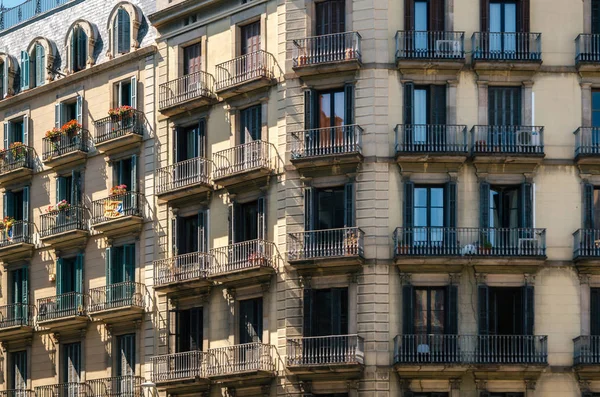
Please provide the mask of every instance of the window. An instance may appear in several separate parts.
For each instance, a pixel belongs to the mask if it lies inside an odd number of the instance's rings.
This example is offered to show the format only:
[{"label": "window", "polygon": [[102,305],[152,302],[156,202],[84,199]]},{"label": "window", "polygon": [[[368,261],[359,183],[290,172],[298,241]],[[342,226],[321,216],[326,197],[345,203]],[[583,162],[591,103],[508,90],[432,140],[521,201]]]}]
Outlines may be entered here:
[{"label": "window", "polygon": [[490,40],[489,44],[491,53],[501,53],[505,55],[515,54],[517,49],[515,32],[517,32],[517,3],[514,1],[492,1],[489,6],[490,18],[489,23],[490,33]]},{"label": "window", "polygon": [[107,285],[112,285],[130,281],[135,281],[135,244],[129,244],[121,246],[106,248],[106,269]]},{"label": "window", "polygon": [[[136,363],[135,354],[136,353],[135,344],[136,334],[127,334],[117,336],[117,349],[116,376],[121,377],[129,377],[135,375],[135,367]],[[128,379],[123,379],[123,381],[116,383],[117,389],[126,389],[124,390],[117,390],[116,393],[119,394],[123,393],[128,395],[133,392],[133,384],[128,383],[132,381]]]},{"label": "window", "polygon": [[9,384],[9,388],[17,390],[24,390],[28,389],[28,374],[27,355],[27,351],[19,351],[15,352],[11,352],[9,356],[9,364],[11,369],[10,373]]},{"label": "window", "polygon": [[206,119],[201,119],[198,123],[190,126],[181,127],[177,127],[174,132],[174,156],[175,162],[179,162],[201,157],[206,157]]},{"label": "window", "polygon": [[239,344],[253,343],[262,341],[263,325],[263,303],[262,298],[255,298],[253,299],[243,300],[239,301]]},{"label": "window", "polygon": [[83,109],[83,101],[81,96],[77,96],[77,97],[71,100],[66,101],[55,104],[55,127],[60,129],[63,125],[72,120],[76,120],[78,124],[83,125],[83,118],[82,113]]},{"label": "window", "polygon": [[84,29],[80,26],[76,25],[73,29],[71,35],[70,48],[70,52],[71,70],[75,72],[86,69],[87,59],[87,54],[88,38],[86,33]]},{"label": "window", "polygon": [[197,43],[184,47],[183,52],[184,57],[183,70],[184,75],[188,75],[194,73],[201,72],[201,43]]},{"label": "window", "polygon": [[[241,28],[241,40],[240,55],[244,55],[252,53],[261,50],[261,43],[260,20],[243,26]],[[248,69],[258,60],[249,60],[250,62],[246,65]]]},{"label": "window", "polygon": [[454,335],[458,333],[458,287],[455,285],[449,285],[445,287],[417,287],[410,285],[404,285],[402,290],[403,300],[403,334],[408,335],[414,335],[449,334]]},{"label": "window", "polygon": [[236,243],[258,239],[266,239],[266,199],[262,196],[259,200],[243,203],[234,202],[230,207],[229,226],[229,237],[230,243]]},{"label": "window", "polygon": [[600,288],[590,288],[590,335],[596,336],[600,335]]},{"label": "window", "polygon": [[584,184],[583,189],[584,198],[583,199],[583,229],[591,229],[600,230],[600,187],[589,184]]},{"label": "window", "polygon": [[173,239],[174,255],[181,255],[191,253],[208,251],[208,210],[203,210],[194,215],[188,216],[175,216],[173,228]]},{"label": "window", "polygon": [[488,124],[491,126],[506,126],[521,125],[521,87],[488,87]]},{"label": "window", "polygon": [[198,307],[176,311],[176,326],[177,332],[175,333],[176,341],[176,352],[183,352],[194,351],[203,349],[203,308]]},{"label": "window", "polygon": [[262,105],[257,105],[241,110],[240,113],[240,133],[239,140],[240,144],[250,143],[254,141],[261,140],[262,116]]},{"label": "window", "polygon": [[81,363],[81,345],[78,341],[77,343],[62,344],[62,367],[61,365],[62,373],[61,378],[63,383],[80,383]]},{"label": "window", "polygon": [[19,326],[28,324],[29,321],[34,314],[30,311],[27,305],[29,301],[28,272],[28,267],[24,266],[23,267],[8,271],[8,278],[9,283],[8,290],[8,303],[14,306],[7,308],[7,309],[1,322],[5,326]]},{"label": "window", "polygon": [[404,94],[404,123],[406,126],[405,131],[404,142],[410,145],[422,145],[429,150],[433,147],[438,148],[443,148],[445,141],[444,127],[446,123],[446,85],[440,85],[416,86],[411,83],[405,83]]},{"label": "window", "polygon": [[4,62],[0,62],[0,100],[6,97],[7,93],[8,84],[7,80],[8,76],[7,67],[7,63],[6,61]]},{"label": "window", "polygon": [[81,295],[83,288],[83,254],[79,254],[74,257],[58,257],[56,264],[56,295],[59,296],[54,303],[44,308],[40,308],[40,311],[51,316],[74,315],[83,309],[85,303]]},{"label": "window", "polygon": [[76,206],[80,204],[82,199],[81,194],[81,176],[80,171],[76,170],[72,170],[71,174],[63,176],[58,176],[56,179],[56,198],[58,202],[65,200],[72,205]]},{"label": "window", "polygon": [[305,230],[323,230],[350,227],[354,227],[354,187],[351,182],[343,186],[319,189],[311,188],[305,188]]},{"label": "window", "polygon": [[33,77],[34,87],[42,86],[45,82],[46,74],[46,56],[44,47],[40,43],[36,43],[30,57],[31,63],[33,64],[32,67],[34,73]]},{"label": "window", "polygon": [[304,289],[304,318],[303,337],[320,336],[343,335],[348,335],[348,288],[330,288],[328,289]]},{"label": "window", "polygon": [[591,3],[592,10],[591,15],[591,33],[594,34],[600,34],[600,0],[592,0]]},{"label": "window", "polygon": [[30,88],[30,68],[29,53],[26,51],[21,51],[20,64],[20,84],[21,90],[25,90]]},{"label": "window", "polygon": [[345,32],[345,0],[327,0],[315,3],[316,11],[316,36],[320,36]]},{"label": "window", "polygon": [[21,118],[15,119],[4,123],[4,149],[8,149],[10,145],[16,142],[20,142],[28,146],[29,144],[29,116],[24,116]]},{"label": "window", "polygon": [[30,242],[29,239],[34,231],[29,223],[29,214],[30,200],[29,185],[19,190],[6,190],[3,196],[3,216],[13,218],[15,222],[10,230],[0,238],[3,243],[11,243]]},{"label": "window", "polygon": [[125,185],[127,190],[131,192],[137,192],[137,156],[133,155],[132,157],[115,161],[112,163],[113,169],[113,182],[114,186],[119,185]]},{"label": "window", "polygon": [[489,287],[481,284],[478,288],[479,300],[479,335],[533,335],[534,323],[534,291],[533,286],[526,285],[522,287]]},{"label": "window", "polygon": [[131,79],[122,81],[116,84],[114,90],[114,103],[118,106],[130,106],[136,109],[137,105],[137,77],[132,77]]},{"label": "window", "polygon": [[113,31],[114,44],[115,54],[124,54],[130,52],[131,46],[131,21],[129,13],[123,8],[119,8],[116,16],[114,20]]}]

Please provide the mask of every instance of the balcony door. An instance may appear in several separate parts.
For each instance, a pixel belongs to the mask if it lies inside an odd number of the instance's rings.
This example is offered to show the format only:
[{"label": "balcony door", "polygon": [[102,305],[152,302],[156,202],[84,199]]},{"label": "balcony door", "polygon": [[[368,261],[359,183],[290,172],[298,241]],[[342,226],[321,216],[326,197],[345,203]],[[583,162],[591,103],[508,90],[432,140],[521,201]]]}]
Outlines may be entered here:
[{"label": "balcony door", "polygon": [[405,127],[403,140],[405,144],[410,151],[418,151],[437,152],[446,150],[446,138],[445,134],[447,118],[446,111],[446,85],[415,86],[411,83],[405,83],[404,104],[404,121]]},{"label": "balcony door", "polygon": [[75,257],[65,258],[60,257],[57,259],[56,280],[56,290],[57,296],[55,306],[49,302],[50,307],[39,309],[44,311],[48,310],[50,315],[54,311],[54,315],[59,317],[66,316],[72,316],[84,311],[84,302],[81,294],[83,286],[83,254],[79,254]]},{"label": "balcony door", "polygon": [[255,298],[246,300],[239,301],[239,344],[245,344],[258,342],[262,342],[263,326],[263,302],[262,298]]},{"label": "balcony door", "polygon": [[[600,152],[600,90],[592,90],[591,115],[591,125],[592,129],[591,133],[591,137],[586,139],[591,139],[591,146],[594,154]],[[586,145],[589,143],[584,141],[582,144]]]},{"label": "balcony door", "polygon": [[121,246],[108,248],[106,251],[107,258],[106,269],[106,291],[105,304],[109,306],[119,306],[130,305],[134,303],[135,288],[130,282],[135,281],[135,244],[129,244]]},{"label": "balcony door", "polygon": [[[11,375],[9,379],[9,388],[17,390],[23,390],[28,389],[28,374],[27,355],[27,351],[19,351],[10,353],[9,358],[9,364],[11,369],[10,373]],[[27,395],[25,393],[21,394],[19,392],[15,392],[15,397],[19,397]]]},{"label": "balcony door", "polygon": [[345,32],[345,0],[327,0],[321,1],[315,3],[316,18],[315,33],[316,36],[321,36],[341,33]]},{"label": "balcony door", "polygon": [[414,191],[414,224],[415,228],[414,239],[414,244],[427,246],[436,245],[442,245],[444,234],[443,228],[444,224],[444,186],[415,186]]},{"label": "balcony door", "polygon": [[188,309],[176,311],[176,333],[175,348],[177,352],[201,351],[203,347],[203,307],[196,307]]},{"label": "balcony door", "polygon": [[591,3],[591,33],[594,34],[600,34],[600,0],[592,0]]},{"label": "balcony door", "polygon": [[[116,376],[123,378],[124,377],[131,377],[135,375],[136,360],[135,357],[135,344],[136,334],[127,334],[117,336],[117,345]],[[126,388],[126,389],[121,392],[133,392],[133,388],[128,388],[130,382],[125,381],[120,384],[121,388]]]},{"label": "balcony door", "polygon": [[260,20],[252,23],[245,25],[240,28],[241,45],[240,46],[240,54],[243,58],[236,62],[237,77],[242,81],[253,78],[260,75],[260,69],[262,65],[262,59],[261,54],[257,51],[261,50],[261,33]]},{"label": "balcony door", "polygon": [[[175,162],[181,162],[200,157],[206,157],[206,152],[205,119],[201,119],[197,124],[187,126],[177,127],[174,132],[174,156]],[[179,175],[179,178],[185,177],[185,175]]]},{"label": "balcony door", "polygon": [[9,303],[14,305],[8,314],[8,318],[3,319],[2,323],[8,322],[3,326],[15,326],[27,324],[29,315],[30,315],[27,305],[29,300],[28,275],[28,268],[25,266],[17,269],[9,271],[9,278],[10,282],[9,289]]},{"label": "balcony door", "polygon": [[57,203],[63,200],[67,201],[70,204],[76,206],[80,204],[81,200],[81,176],[80,171],[76,170],[72,170],[70,174],[59,176],[57,176],[56,181],[56,193]]},{"label": "balcony door", "polygon": [[201,71],[201,43],[197,43],[190,45],[183,48],[183,55],[184,59],[183,66],[183,71],[184,75],[187,75],[199,72]]},{"label": "balcony door", "polygon": [[490,56],[504,59],[509,58],[513,58],[516,56],[517,46],[516,34],[517,30],[517,1],[492,1],[489,5],[489,27],[490,37],[489,42]]},{"label": "balcony door", "polygon": [[61,383],[67,383],[66,387],[60,391],[61,395],[65,394],[69,397],[76,397],[81,395],[79,388],[81,369],[81,345],[78,341],[77,343],[62,344],[62,368]]},{"label": "balcony door", "polygon": [[313,137],[318,143],[314,142],[310,143],[309,147],[314,146],[318,147],[321,152],[328,153],[332,153],[336,152],[338,148],[342,149],[343,143],[347,140],[343,137],[346,129],[340,127],[347,124],[345,118],[346,113],[345,106],[345,95],[344,88],[332,91],[322,92],[318,92],[318,108],[317,112],[318,116],[318,123],[317,128],[321,129],[317,133],[318,136]]}]

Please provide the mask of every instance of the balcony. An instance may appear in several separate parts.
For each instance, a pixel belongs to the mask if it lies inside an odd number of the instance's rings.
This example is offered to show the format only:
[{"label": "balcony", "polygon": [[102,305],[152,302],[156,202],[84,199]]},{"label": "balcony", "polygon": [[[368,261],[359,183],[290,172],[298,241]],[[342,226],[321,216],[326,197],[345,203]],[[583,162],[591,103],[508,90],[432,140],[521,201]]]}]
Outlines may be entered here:
[{"label": "balcony", "polygon": [[0,340],[17,339],[24,337],[33,333],[35,312],[35,306],[27,303],[15,303],[0,307]]},{"label": "balcony", "polygon": [[276,347],[272,345],[260,343],[248,343],[238,345],[209,349],[209,353],[207,369],[208,376],[211,381],[225,385],[243,382],[244,385],[258,383],[270,383],[277,373],[277,360],[279,360]]},{"label": "balcony", "polygon": [[584,380],[600,380],[600,336],[581,335],[573,339],[574,347],[573,365],[579,379]]},{"label": "balcony", "polygon": [[305,173],[308,172],[321,170],[330,172],[332,166],[341,167],[349,171],[356,170],[357,165],[363,160],[362,149],[362,141],[363,129],[357,125],[346,125],[344,126],[311,129],[292,133],[290,147],[291,156],[290,160],[298,170]]},{"label": "balcony", "polygon": [[432,376],[450,378],[455,378],[471,367],[478,376],[483,372],[493,372],[497,379],[507,379],[513,377],[517,379],[526,379],[538,375],[548,363],[547,359],[548,353],[547,336],[531,335],[443,335],[422,334],[418,335],[397,335],[394,340],[394,367],[400,376],[408,376],[416,378],[428,378]]},{"label": "balcony", "polygon": [[0,32],[7,30],[14,26],[18,25],[36,17],[41,14],[44,14],[52,10],[72,1],[73,0],[27,0],[16,6],[9,8],[4,8],[0,9]]},{"label": "balcony", "polygon": [[396,62],[399,69],[422,69],[425,65],[429,68],[458,71],[462,68],[465,62],[464,41],[464,32],[438,31],[398,31],[396,34]]},{"label": "balcony", "polygon": [[512,170],[511,166],[517,171],[522,171],[524,166],[527,170],[533,170],[541,162],[545,155],[544,150],[544,128],[537,126],[524,126],[507,125],[503,126],[473,126],[471,133],[471,145],[473,160],[481,168],[483,164],[504,164],[505,171]]},{"label": "balcony", "polygon": [[154,289],[160,292],[169,293],[187,289],[207,289],[211,284],[208,278],[208,274],[211,260],[211,256],[207,253],[196,252],[176,256],[169,258],[154,261],[153,265],[154,273]]},{"label": "balcony", "polygon": [[88,308],[88,312],[93,319],[99,319],[105,322],[126,321],[141,317],[145,310],[145,300],[146,290],[143,284],[131,281],[127,281],[90,289],[89,292],[90,302]]},{"label": "balcony", "polygon": [[456,271],[468,263],[473,264],[480,272],[485,270],[503,272],[507,271],[526,272],[534,271],[545,262],[546,254],[546,229],[526,228],[474,228],[464,227],[456,228],[434,227],[398,227],[394,233],[394,255],[395,261],[402,271]]},{"label": "balcony", "polygon": [[575,138],[575,160],[578,165],[586,164],[587,165],[596,165],[600,164],[600,127],[580,127],[574,132]]},{"label": "balcony", "polygon": [[76,206],[70,206],[64,209],[50,211],[40,216],[42,227],[40,233],[40,239],[45,244],[51,245],[56,249],[67,247],[74,247],[84,245],[89,233],[87,222],[87,208]]},{"label": "balcony", "polygon": [[316,75],[326,73],[336,73],[355,70],[359,69],[362,63],[361,40],[361,35],[357,32],[344,32],[293,40],[293,52],[292,56],[293,68],[298,76]]},{"label": "balcony", "polygon": [[35,393],[33,390],[25,389],[10,389],[8,390],[0,391],[0,397],[36,397]]},{"label": "balcony", "polygon": [[348,228],[319,230],[291,233],[288,234],[288,262],[300,271],[307,271],[328,268],[330,271],[336,268],[343,271],[357,270],[364,262],[364,232],[357,227],[350,227]]},{"label": "balcony", "polygon": [[49,167],[57,167],[73,163],[78,163],[82,162],[86,159],[89,149],[88,145],[90,141],[89,132],[82,128],[77,128],[76,132],[69,134],[62,134],[55,138],[43,138],[42,143],[43,150],[42,155],[42,160],[45,165]]},{"label": "balcony", "polygon": [[87,311],[88,295],[77,292],[71,292],[45,298],[41,298],[37,300],[38,313],[37,322],[40,326],[54,330],[65,328],[76,328],[85,327],[88,320]]},{"label": "balcony", "polygon": [[11,228],[6,228],[5,223],[0,222],[0,251],[0,259],[5,263],[17,260],[31,258],[34,246],[32,239],[32,237],[35,231],[35,224],[27,221],[13,221]]},{"label": "balcony", "polygon": [[579,271],[587,273],[596,273],[600,274],[600,230],[596,229],[580,229],[573,233],[573,259]]},{"label": "balcony", "polygon": [[212,161],[201,157],[197,157],[176,163],[156,170],[156,193],[160,201],[167,202],[183,198],[191,198],[196,195],[212,191],[213,187],[211,180]]},{"label": "balcony", "polygon": [[418,172],[423,171],[423,167],[448,167],[454,164],[457,168],[465,162],[469,154],[468,146],[467,129],[465,125],[426,124],[420,125],[396,125],[395,132],[395,140],[396,160],[403,170],[409,168]]},{"label": "balcony", "polygon": [[113,195],[92,202],[92,212],[91,225],[96,231],[101,232],[108,238],[112,238],[125,235],[136,235],[141,231],[143,220],[143,207],[145,203],[144,196],[136,192],[125,192],[127,193]]},{"label": "balcony", "polygon": [[213,260],[210,267],[208,277],[210,281],[219,282],[226,284],[245,283],[258,283],[262,280],[269,280],[274,273],[275,275],[278,264],[278,253],[274,243],[259,239],[255,239],[230,245],[212,250]]},{"label": "balcony", "polygon": [[287,338],[287,366],[289,371],[296,375],[303,377],[326,374],[335,374],[335,378],[349,378],[360,377],[364,364],[364,339],[356,335],[338,335],[334,336],[307,337],[297,338]]},{"label": "balcony", "polygon": [[165,390],[169,393],[177,393],[196,392],[208,389],[210,384],[206,374],[206,367],[207,353],[200,351],[188,351],[190,352],[175,353],[156,356],[151,357],[152,369],[152,380],[160,390]]},{"label": "balcony", "polygon": [[596,72],[600,71],[600,34],[579,34],[575,40],[576,50],[576,55],[575,62],[577,69],[581,72]]},{"label": "balcony", "polygon": [[11,183],[22,183],[28,181],[33,174],[34,160],[36,156],[33,148],[16,142],[10,145],[9,149],[0,150],[0,185],[10,182]]},{"label": "balcony", "polygon": [[276,61],[273,55],[263,50],[254,52],[237,57],[229,61],[216,65],[216,89],[217,93],[220,97],[225,99],[261,88],[269,87],[275,83],[275,69]]},{"label": "balcony", "polygon": [[100,119],[94,122],[96,133],[94,141],[96,149],[101,153],[111,154],[116,151],[122,151],[139,146],[143,138],[145,119],[145,115],[140,111],[132,110],[121,116],[111,116]]},{"label": "balcony", "polygon": [[195,72],[164,83],[159,86],[159,111],[166,116],[173,116],[205,106],[212,104],[216,101],[216,96],[214,92],[215,80],[213,75],[203,72]]},{"label": "balcony", "polygon": [[237,185],[243,185],[253,182],[257,184],[266,183],[267,178],[274,172],[276,151],[274,145],[268,142],[258,140],[237,146],[217,152],[213,154],[214,166],[213,179],[214,183],[229,189]]},{"label": "balcony", "polygon": [[541,33],[527,33],[523,32],[511,33],[475,32],[472,37],[473,64],[475,69],[486,70],[510,70],[533,71],[538,70],[542,62],[541,43]]},{"label": "balcony", "polygon": [[145,395],[142,388],[143,378],[138,376],[119,376],[115,377],[89,380],[87,382],[93,394],[82,395],[74,394],[69,394],[64,397],[144,397]]},{"label": "balcony", "polygon": [[74,382],[70,383],[65,383],[49,385],[39,386],[35,387],[35,393],[36,397],[83,397],[96,396],[90,386],[86,383],[77,383]]}]

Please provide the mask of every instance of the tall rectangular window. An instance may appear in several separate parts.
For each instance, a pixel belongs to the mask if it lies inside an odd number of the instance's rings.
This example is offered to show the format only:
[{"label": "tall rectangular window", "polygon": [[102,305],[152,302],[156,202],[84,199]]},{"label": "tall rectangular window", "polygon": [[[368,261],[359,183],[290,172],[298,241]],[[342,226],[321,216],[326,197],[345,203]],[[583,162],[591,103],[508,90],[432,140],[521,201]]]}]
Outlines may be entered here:
[{"label": "tall rectangular window", "polygon": [[446,306],[445,293],[445,288],[415,288],[414,307],[414,319],[413,321],[415,334],[445,334]]},{"label": "tall rectangular window", "polygon": [[594,34],[600,34],[600,0],[592,0],[591,5],[592,9],[591,14],[591,33]]},{"label": "tall rectangular window", "polygon": [[521,87],[488,87],[488,124],[492,126],[504,126],[521,125]]},{"label": "tall rectangular window", "polygon": [[501,1],[503,2],[490,2],[490,40],[490,52],[499,52],[505,55],[515,54],[516,48],[516,37],[515,32],[517,32],[517,2]]},{"label": "tall rectangular window", "polygon": [[315,192],[316,196],[315,207],[314,211],[315,211],[317,218],[315,224],[317,230],[337,229],[345,227],[345,211],[344,186],[330,188],[318,189]]},{"label": "tall rectangular window", "polygon": [[249,143],[261,139],[262,115],[262,105],[257,105],[241,110],[240,113],[240,144]]},{"label": "tall rectangular window", "polygon": [[[63,383],[80,383],[81,363],[81,345],[78,341],[77,343],[70,343],[62,345],[62,373],[61,378]],[[77,393],[73,394],[77,396]]]},{"label": "tall rectangular window", "polygon": [[442,242],[443,236],[444,216],[444,187],[440,186],[415,186],[414,191],[414,225],[416,228],[414,235],[414,241],[417,243],[430,242]]},{"label": "tall rectangular window", "polygon": [[257,342],[262,342],[263,324],[263,303],[262,298],[255,298],[253,299],[239,301],[239,343],[241,344]]},{"label": "tall rectangular window", "polygon": [[177,347],[176,345],[177,352],[183,352],[199,350],[203,350],[203,308],[199,307],[198,307],[177,311]]},{"label": "tall rectangular window", "polygon": [[201,43],[197,43],[184,47],[183,52],[184,58],[183,69],[184,75],[195,73],[201,71]]},{"label": "tall rectangular window", "polygon": [[[27,351],[19,351],[10,353],[9,358],[10,369],[11,367],[9,382],[9,388],[17,390],[24,390],[28,388],[28,374]],[[16,393],[17,397],[20,394]]]},{"label": "tall rectangular window", "polygon": [[[117,376],[124,377],[133,376],[135,372],[136,361],[135,356],[136,351],[135,346],[135,334],[127,334],[117,336],[117,369],[116,367]],[[124,393],[128,392],[133,394],[133,390],[129,390],[130,388],[125,378],[123,384],[117,385],[117,388],[121,387],[125,390],[120,390],[124,395],[132,395]]]},{"label": "tall rectangular window", "polygon": [[326,1],[315,2],[316,12],[316,36],[320,36],[345,32],[345,0],[326,0]]},{"label": "tall rectangular window", "polygon": [[304,289],[304,337],[319,336],[344,335],[348,334],[348,292],[347,288],[330,288],[326,289]]},{"label": "tall rectangular window", "polygon": [[260,20],[243,26],[241,28],[241,40],[240,55],[244,55],[252,53],[261,50],[261,43]]}]

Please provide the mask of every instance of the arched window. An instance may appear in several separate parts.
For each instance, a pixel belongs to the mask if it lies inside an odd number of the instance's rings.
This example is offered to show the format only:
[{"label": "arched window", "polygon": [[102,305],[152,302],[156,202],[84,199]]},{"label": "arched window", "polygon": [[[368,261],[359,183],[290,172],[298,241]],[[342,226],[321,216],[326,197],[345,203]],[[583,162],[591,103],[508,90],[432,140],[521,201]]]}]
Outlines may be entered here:
[{"label": "arched window", "polygon": [[73,28],[71,36],[70,49],[70,67],[73,72],[77,72],[86,68],[87,55],[88,37],[86,31],[82,27],[77,25]]},{"label": "arched window", "polygon": [[14,85],[15,69],[15,65],[14,61],[12,57],[5,53],[0,53],[0,100],[8,97],[15,94]]},{"label": "arched window", "polygon": [[131,21],[129,13],[123,8],[119,8],[114,23],[113,31],[114,33],[114,47],[116,54],[124,54],[129,52],[131,47]]},{"label": "arched window", "polygon": [[20,83],[22,90],[36,87],[44,85],[46,81],[53,80],[54,76],[53,71],[56,48],[50,41],[42,37],[38,37],[32,41],[27,50],[21,52],[20,63]]}]

